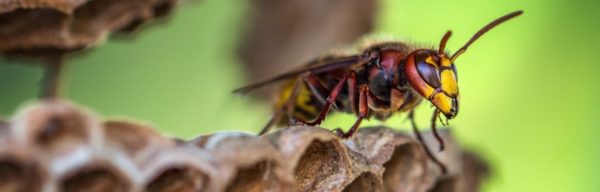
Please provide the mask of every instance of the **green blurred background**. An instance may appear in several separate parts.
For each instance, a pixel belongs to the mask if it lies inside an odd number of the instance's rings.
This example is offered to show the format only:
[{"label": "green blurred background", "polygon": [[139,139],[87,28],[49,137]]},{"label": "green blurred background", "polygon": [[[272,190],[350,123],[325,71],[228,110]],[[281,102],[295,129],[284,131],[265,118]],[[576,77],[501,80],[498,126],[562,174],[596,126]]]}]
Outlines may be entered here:
[{"label": "green blurred background", "polygon": [[[524,15],[495,29],[477,42],[457,62],[462,103],[460,114],[451,123],[454,133],[461,144],[482,154],[492,164],[494,175],[484,186],[484,191],[596,191],[600,189],[600,149],[600,140],[594,139],[600,132],[593,116],[600,114],[598,99],[600,95],[600,64],[597,58],[600,43],[599,2],[552,1],[501,1],[494,2],[472,1],[449,2],[384,0],[380,3],[375,32],[388,33],[414,41],[435,45],[446,30],[452,29],[454,34],[449,43],[449,50],[456,50],[477,30],[492,19],[517,9],[524,9]],[[83,56],[70,59],[65,80],[67,97],[108,117],[126,117],[150,121],[163,132],[185,138],[216,131],[233,130],[258,131],[267,120],[270,112],[270,104],[253,101],[249,98],[231,95],[230,90],[246,82],[235,51],[249,6],[247,1],[204,0],[182,9],[167,23],[150,28],[132,41],[113,41]],[[35,100],[42,70],[32,65],[19,65],[19,61],[2,60],[0,67],[0,116],[9,117],[24,103]],[[346,127],[352,123],[352,115],[337,115],[325,122],[324,127]],[[417,113],[420,126],[427,125],[431,111],[428,105],[422,105]],[[389,125],[405,129],[408,125],[399,118],[385,122]],[[373,121],[368,124],[381,124]]]}]

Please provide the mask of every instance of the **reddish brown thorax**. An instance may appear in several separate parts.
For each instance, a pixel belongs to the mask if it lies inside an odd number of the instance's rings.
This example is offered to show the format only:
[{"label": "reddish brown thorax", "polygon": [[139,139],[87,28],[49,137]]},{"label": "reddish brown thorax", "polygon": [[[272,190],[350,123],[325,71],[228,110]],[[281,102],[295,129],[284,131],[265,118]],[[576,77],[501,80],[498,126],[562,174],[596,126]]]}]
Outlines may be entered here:
[{"label": "reddish brown thorax", "polygon": [[397,73],[402,60],[406,57],[406,54],[400,51],[396,50],[385,50],[380,52],[379,58],[374,64],[369,66],[368,77],[369,82],[374,82],[369,84],[369,87],[374,94],[384,100],[389,100],[383,97],[389,96],[389,93],[384,92],[388,92],[398,84],[400,75]]}]

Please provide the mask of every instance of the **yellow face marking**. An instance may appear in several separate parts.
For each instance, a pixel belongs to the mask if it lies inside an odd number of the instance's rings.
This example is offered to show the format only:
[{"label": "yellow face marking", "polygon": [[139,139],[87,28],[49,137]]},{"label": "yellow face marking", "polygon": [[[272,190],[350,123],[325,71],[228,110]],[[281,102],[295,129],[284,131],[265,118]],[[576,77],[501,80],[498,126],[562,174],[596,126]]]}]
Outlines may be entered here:
[{"label": "yellow face marking", "polygon": [[452,63],[450,59],[449,59],[445,56],[444,55],[441,59],[441,66],[448,67],[450,67]]},{"label": "yellow face marking", "polygon": [[433,57],[429,56],[425,59],[425,62],[434,66],[437,68],[436,62],[434,61]]},{"label": "yellow face marking", "polygon": [[425,98],[429,98],[430,97],[435,93],[435,89],[427,84],[427,86],[426,84],[424,88],[423,88],[425,92],[424,95]]},{"label": "yellow face marking", "polygon": [[445,114],[449,114],[451,110],[452,106],[452,98],[443,93],[439,92],[441,93],[437,93],[431,100],[431,101],[441,112]]},{"label": "yellow face marking", "polygon": [[441,63],[436,63],[432,56],[428,56],[425,60],[425,62],[433,65],[437,67],[438,66],[450,67],[452,63],[452,62],[448,57],[444,56],[441,57]]},{"label": "yellow face marking", "polygon": [[443,70],[440,77],[441,79],[441,87],[444,92],[450,96],[455,97],[458,95],[458,89],[456,77],[453,71],[451,70]]}]

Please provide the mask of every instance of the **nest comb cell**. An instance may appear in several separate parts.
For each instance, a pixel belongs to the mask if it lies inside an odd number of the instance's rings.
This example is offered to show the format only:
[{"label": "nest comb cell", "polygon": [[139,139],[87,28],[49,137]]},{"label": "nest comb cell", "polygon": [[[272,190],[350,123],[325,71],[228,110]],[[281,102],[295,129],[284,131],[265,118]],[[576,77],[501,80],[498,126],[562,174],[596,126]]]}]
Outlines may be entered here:
[{"label": "nest comb cell", "polygon": [[41,98],[56,98],[59,94],[59,82],[64,56],[76,52],[88,50],[102,44],[112,33],[132,33],[141,25],[150,21],[169,15],[180,0],[0,0],[0,54],[7,56],[40,60],[45,70],[41,94]]}]

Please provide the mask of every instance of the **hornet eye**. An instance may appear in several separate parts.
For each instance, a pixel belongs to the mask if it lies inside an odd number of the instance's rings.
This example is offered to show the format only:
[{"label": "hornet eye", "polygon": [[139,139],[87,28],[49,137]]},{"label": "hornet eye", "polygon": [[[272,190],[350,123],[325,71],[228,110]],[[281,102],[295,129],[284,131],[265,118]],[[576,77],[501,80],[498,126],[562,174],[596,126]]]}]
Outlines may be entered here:
[{"label": "hornet eye", "polygon": [[425,62],[418,62],[417,65],[417,70],[420,75],[427,83],[428,84],[434,88],[439,88],[441,83],[440,82],[440,77],[437,69],[432,65]]}]

